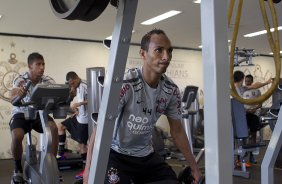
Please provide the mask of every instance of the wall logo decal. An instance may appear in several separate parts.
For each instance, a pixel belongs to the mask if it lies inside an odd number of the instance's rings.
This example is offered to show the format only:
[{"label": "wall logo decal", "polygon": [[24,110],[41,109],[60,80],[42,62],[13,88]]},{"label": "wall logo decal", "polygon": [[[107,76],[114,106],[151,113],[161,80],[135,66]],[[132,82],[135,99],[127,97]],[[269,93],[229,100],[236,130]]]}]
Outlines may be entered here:
[{"label": "wall logo decal", "polygon": [[20,74],[20,70],[27,67],[27,64],[23,62],[18,62],[17,58],[16,60],[16,55],[15,53],[11,53],[7,63],[7,61],[0,61],[0,98],[6,101],[9,101],[10,97],[10,92],[12,88],[12,83],[15,77],[19,75]]}]

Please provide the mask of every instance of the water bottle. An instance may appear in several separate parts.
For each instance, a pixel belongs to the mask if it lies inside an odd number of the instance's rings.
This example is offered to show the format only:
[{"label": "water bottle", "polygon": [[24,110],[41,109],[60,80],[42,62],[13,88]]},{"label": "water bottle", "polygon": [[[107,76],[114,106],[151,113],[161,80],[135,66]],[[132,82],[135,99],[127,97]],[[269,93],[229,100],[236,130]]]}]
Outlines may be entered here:
[{"label": "water bottle", "polygon": [[246,162],[244,158],[242,160],[242,165],[241,165],[243,173],[244,172],[246,172]]}]

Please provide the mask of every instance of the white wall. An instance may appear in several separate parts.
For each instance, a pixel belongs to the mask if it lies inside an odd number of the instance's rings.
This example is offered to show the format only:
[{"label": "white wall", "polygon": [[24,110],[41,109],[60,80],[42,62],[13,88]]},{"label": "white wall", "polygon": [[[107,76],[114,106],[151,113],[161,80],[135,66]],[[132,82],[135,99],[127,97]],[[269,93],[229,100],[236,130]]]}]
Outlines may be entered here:
[{"label": "white wall", "polygon": [[[8,125],[10,118],[11,105],[4,99],[8,98],[12,80],[15,75],[22,72],[27,71],[26,60],[28,54],[35,51],[40,53],[44,56],[46,65],[45,74],[54,78],[57,83],[65,83],[65,74],[69,71],[76,71],[81,78],[86,78],[85,68],[98,66],[105,67],[107,66],[109,50],[108,50],[100,43],[84,42],[34,38],[14,37],[0,36],[0,158],[11,158],[10,149],[10,134]],[[199,86],[201,92],[199,97],[203,107],[202,95],[209,92],[202,92],[203,86],[203,80],[202,69],[201,52],[196,51],[180,50],[175,49],[173,52],[173,58],[167,73],[179,86],[182,90],[187,85],[192,85]],[[254,63],[258,65],[257,67],[241,67],[236,69],[238,69],[254,75],[256,80],[262,81],[274,76],[275,75],[273,62],[271,58],[263,57],[254,58]],[[142,62],[139,58],[139,47],[135,46],[131,46],[128,59],[127,67],[134,67],[142,64]],[[166,118],[162,117],[157,124],[169,131]],[[14,64],[9,63],[11,57],[18,61]],[[230,76],[222,76],[226,77]]]},{"label": "white wall", "polygon": [[[239,70],[243,71],[245,74],[245,75],[249,74],[253,75],[254,79],[254,82],[263,82],[269,79],[270,78],[274,78],[276,74],[275,71],[275,67],[273,58],[269,57],[255,57],[253,60],[253,62],[254,66],[236,67],[235,66],[234,71]],[[264,102],[263,106],[266,107],[270,107],[272,103],[271,98],[270,98]],[[267,91],[269,89],[270,85],[260,88],[260,91],[263,93]]]},{"label": "white wall", "polygon": [[[44,39],[17,37],[10,37],[0,36],[0,110],[0,158],[7,158],[11,157],[10,149],[10,133],[8,124],[11,116],[10,114],[11,106],[6,100],[9,95],[9,90],[11,90],[13,77],[18,73],[22,73],[27,70],[27,56],[32,52],[39,52],[44,56],[46,65],[45,74],[51,76],[58,83],[65,83],[65,75],[67,72],[72,70],[77,72],[82,78],[86,78],[85,70],[87,67],[102,66],[107,66],[108,50],[100,44],[86,42],[68,41]],[[13,64],[9,63],[11,56],[18,61]]]}]

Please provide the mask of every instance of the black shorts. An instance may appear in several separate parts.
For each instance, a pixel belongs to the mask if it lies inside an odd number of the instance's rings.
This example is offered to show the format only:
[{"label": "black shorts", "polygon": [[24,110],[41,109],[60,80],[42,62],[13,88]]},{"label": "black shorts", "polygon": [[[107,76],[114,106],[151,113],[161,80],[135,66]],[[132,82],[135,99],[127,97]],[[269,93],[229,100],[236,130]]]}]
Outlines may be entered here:
[{"label": "black shorts", "polygon": [[76,141],[81,144],[87,145],[88,137],[88,124],[82,124],[78,122],[75,116],[68,118],[62,122],[62,125],[64,125],[70,134],[72,139]]},{"label": "black shorts", "polygon": [[177,178],[175,173],[172,169],[165,161],[165,160],[156,153],[155,152],[145,157],[133,157],[118,153],[112,150],[110,152],[104,184],[109,184],[113,183],[122,184],[130,184],[134,181],[134,184],[141,184],[160,181],[166,181],[171,184],[178,184]]},{"label": "black shorts", "polygon": [[247,121],[248,126],[250,130],[250,132],[255,132],[259,130],[260,123],[259,118],[257,115],[251,113],[247,113],[246,115]]},{"label": "black shorts", "polygon": [[[34,120],[26,120],[24,116],[24,113],[17,113],[19,114],[15,114],[11,119],[9,124],[10,128],[10,130],[12,130],[16,128],[20,128],[24,130],[25,133],[30,132],[32,129],[38,132],[39,133],[43,133],[43,131],[42,127],[39,113],[36,114],[36,119]],[[53,118],[48,115],[48,121],[54,121]]]}]

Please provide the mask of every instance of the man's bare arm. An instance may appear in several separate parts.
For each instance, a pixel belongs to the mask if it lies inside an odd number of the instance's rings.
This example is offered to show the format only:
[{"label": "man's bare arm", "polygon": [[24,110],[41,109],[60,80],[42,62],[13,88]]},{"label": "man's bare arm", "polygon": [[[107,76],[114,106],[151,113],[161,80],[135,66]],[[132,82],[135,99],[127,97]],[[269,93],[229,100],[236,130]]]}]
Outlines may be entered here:
[{"label": "man's bare arm", "polygon": [[12,103],[13,99],[14,99],[19,96],[22,98],[26,95],[26,92],[23,87],[14,87],[13,89],[12,87],[10,100]]},{"label": "man's bare arm", "polygon": [[246,87],[248,90],[253,89],[257,89],[269,84],[271,84],[273,81],[271,77],[270,79],[265,82],[258,82],[251,84],[253,85],[247,86]]},{"label": "man's bare arm", "polygon": [[189,145],[190,145],[186,134],[181,124],[181,122],[180,120],[176,120],[169,118],[168,119],[170,127],[170,132],[173,139],[176,145],[180,151],[181,151],[192,170],[193,177],[195,178],[195,183],[198,183],[202,176],[202,175],[197,164],[195,160],[195,158],[191,150]]}]

